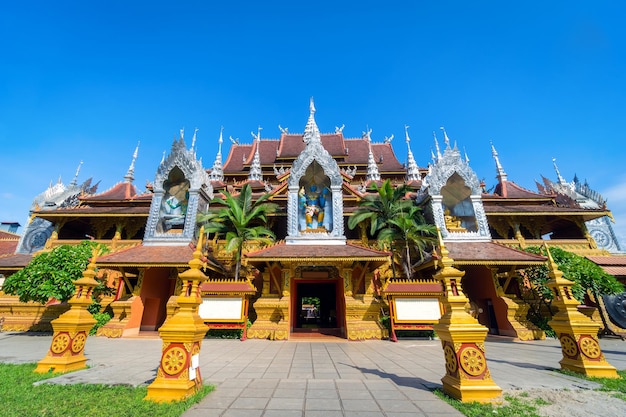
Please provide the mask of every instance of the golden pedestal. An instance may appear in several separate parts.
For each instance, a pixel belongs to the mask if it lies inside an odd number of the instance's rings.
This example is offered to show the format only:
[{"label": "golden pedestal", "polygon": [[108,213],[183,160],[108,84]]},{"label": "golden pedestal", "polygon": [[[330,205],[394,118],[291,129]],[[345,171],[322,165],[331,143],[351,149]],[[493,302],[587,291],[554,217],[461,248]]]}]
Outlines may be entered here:
[{"label": "golden pedestal", "polygon": [[247,337],[253,339],[288,340],[290,331],[289,326],[289,316],[290,296],[287,295],[280,298],[276,297],[269,297],[265,296],[258,299],[254,304],[254,308],[257,314],[257,318],[247,331]]},{"label": "golden pedestal", "polygon": [[39,362],[34,372],[41,373],[53,372],[58,373],[68,372],[85,368],[87,359],[84,355],[84,348],[90,330],[96,322],[92,315],[87,311],[87,307],[92,303],[92,291],[99,284],[94,278],[96,274],[95,269],[95,252],[87,268],[83,273],[83,277],[75,281],[76,290],[74,296],[68,301],[70,309],[59,317],[51,322],[53,329],[53,337],[50,348],[46,356]]},{"label": "golden pedestal", "polygon": [[563,273],[559,270],[548,249],[546,249],[548,255],[550,280],[545,284],[554,291],[555,298],[552,303],[560,310],[548,324],[552,327],[557,334],[561,345],[563,358],[560,362],[561,368],[593,377],[619,378],[616,369],[606,361],[598,341],[597,334],[602,326],[578,310],[578,302],[573,296],[571,290],[573,282],[563,278]]},{"label": "golden pedestal", "polygon": [[387,332],[379,322],[381,305],[372,295],[366,294],[365,295],[345,296],[346,310],[346,331],[348,340],[366,340],[371,339],[380,340],[389,334]]},{"label": "golden pedestal", "polygon": [[175,314],[166,320],[159,330],[162,341],[162,354],[158,369],[156,378],[147,388],[148,392],[145,399],[156,402],[169,402],[183,400],[196,393],[202,385],[202,380],[199,364],[199,355],[202,341],[208,329],[198,314],[198,308],[202,301],[200,290],[200,285],[208,279],[200,269],[202,265],[200,249],[202,245],[203,229],[201,229],[194,257],[189,263],[190,268],[178,275],[182,283],[181,292],[176,301],[179,307]]},{"label": "golden pedestal", "polygon": [[443,390],[446,394],[463,402],[489,402],[498,401],[502,393],[501,388],[495,384],[491,377],[487,364],[484,343],[488,330],[464,310],[468,300],[461,290],[461,279],[465,273],[453,267],[453,260],[449,257],[440,235],[441,259],[442,268],[433,276],[444,284],[443,301],[445,312],[439,322],[433,327],[442,343],[446,365],[446,375],[442,378]]}]

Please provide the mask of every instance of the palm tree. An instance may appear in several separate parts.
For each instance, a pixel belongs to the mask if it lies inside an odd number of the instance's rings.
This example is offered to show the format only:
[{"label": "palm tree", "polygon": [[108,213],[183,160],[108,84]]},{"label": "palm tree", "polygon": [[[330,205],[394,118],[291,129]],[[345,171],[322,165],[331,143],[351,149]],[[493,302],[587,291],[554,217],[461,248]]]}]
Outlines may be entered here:
[{"label": "palm tree", "polygon": [[267,228],[268,215],[274,213],[277,209],[278,205],[268,202],[269,195],[265,194],[255,201],[252,200],[252,190],[248,183],[242,187],[239,195],[233,196],[227,191],[223,191],[224,198],[215,197],[210,203],[225,206],[215,210],[211,210],[200,216],[198,222],[204,225],[206,232],[224,236],[226,241],[226,251],[234,254],[235,268],[235,279],[239,280],[241,266],[243,247],[246,242],[253,240],[265,245],[273,242],[275,238],[274,232]]},{"label": "palm tree", "polygon": [[[426,224],[419,207],[415,206],[413,201],[406,199],[406,194],[410,189],[405,183],[394,188],[388,179],[380,187],[374,183],[371,189],[377,193],[365,196],[358,208],[348,221],[348,228],[353,229],[364,221],[369,225],[370,236],[378,238],[382,243],[388,243],[393,254],[395,254],[394,243],[403,242],[404,248],[401,257],[404,270],[409,279],[413,268],[411,252],[416,250],[421,255],[428,245],[435,239],[431,236],[436,235],[436,227]],[[391,262],[394,279],[396,275],[395,262]]]},{"label": "palm tree", "polygon": [[[392,246],[394,241],[401,243],[405,246],[400,256],[405,275],[408,279],[413,275],[413,271],[416,265],[420,263],[424,258],[424,254],[429,247],[436,242],[437,229],[435,225],[426,224],[419,207],[412,205],[407,213],[403,213],[389,221],[389,227],[382,229],[378,235],[378,239],[383,242],[389,242]],[[416,253],[418,259],[414,265],[412,253]]]}]

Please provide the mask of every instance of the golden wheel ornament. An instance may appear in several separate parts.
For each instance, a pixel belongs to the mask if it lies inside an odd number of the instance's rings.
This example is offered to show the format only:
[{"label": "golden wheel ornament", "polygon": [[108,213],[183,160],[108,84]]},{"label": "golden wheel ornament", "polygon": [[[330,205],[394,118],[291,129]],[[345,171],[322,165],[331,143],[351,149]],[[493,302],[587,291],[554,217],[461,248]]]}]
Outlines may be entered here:
[{"label": "golden wheel ornament", "polygon": [[80,353],[84,348],[86,341],[86,335],[83,333],[79,333],[73,340],[71,344],[71,349],[73,353]]},{"label": "golden wheel ornament", "polygon": [[571,336],[567,335],[563,335],[560,340],[561,342],[562,350],[565,355],[571,357],[575,357],[578,351],[578,348],[576,342]]},{"label": "golden wheel ornament", "polygon": [[174,347],[165,353],[163,357],[161,362],[161,366],[164,372],[169,375],[175,375],[181,372],[185,364],[186,356],[186,351],[179,347]]},{"label": "golden wheel ornament", "polygon": [[461,367],[468,375],[473,376],[478,376],[485,372],[486,368],[487,368],[485,356],[481,350],[471,346],[463,349],[460,353],[460,363]]},{"label": "golden wheel ornament", "polygon": [[580,338],[579,343],[581,352],[586,356],[591,359],[598,359],[601,355],[601,349],[598,342],[590,336],[584,336]]},{"label": "golden wheel ornament", "polygon": [[452,347],[448,345],[446,345],[444,349],[444,356],[446,363],[446,368],[448,371],[448,373],[452,374],[456,372],[458,367],[458,364],[456,355]]},{"label": "golden wheel ornament", "polygon": [[58,334],[53,340],[51,344],[51,351],[54,353],[59,354],[65,351],[70,343],[70,337],[66,334]]}]

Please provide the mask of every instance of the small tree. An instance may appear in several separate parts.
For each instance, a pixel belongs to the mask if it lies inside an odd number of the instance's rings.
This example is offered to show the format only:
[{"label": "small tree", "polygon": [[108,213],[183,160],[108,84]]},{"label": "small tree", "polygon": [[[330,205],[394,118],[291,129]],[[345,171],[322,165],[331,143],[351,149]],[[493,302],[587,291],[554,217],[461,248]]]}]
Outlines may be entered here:
[{"label": "small tree", "polygon": [[274,233],[267,228],[268,215],[275,212],[277,208],[276,204],[268,202],[269,194],[264,194],[254,202],[252,198],[252,190],[248,184],[244,184],[238,196],[233,196],[227,191],[223,191],[224,199],[216,197],[210,203],[224,206],[214,210],[210,210],[206,213],[199,216],[198,223],[203,224],[207,233],[214,233],[224,236],[226,243],[226,251],[234,254],[235,268],[235,279],[239,280],[243,248],[244,244],[249,241],[256,241],[262,244],[268,244],[274,241],[275,237]]},{"label": "small tree", "polygon": [[[89,241],[84,241],[77,245],[62,245],[49,252],[44,252],[36,255],[26,267],[7,278],[2,289],[6,294],[19,296],[20,301],[25,302],[33,301],[44,304],[53,298],[65,303],[73,296],[75,289],[74,281],[82,277],[82,273],[86,268],[94,249],[106,252],[106,247]],[[94,301],[97,302],[97,298],[105,293],[110,293],[111,289],[106,287],[106,283],[102,283],[94,291]]]}]

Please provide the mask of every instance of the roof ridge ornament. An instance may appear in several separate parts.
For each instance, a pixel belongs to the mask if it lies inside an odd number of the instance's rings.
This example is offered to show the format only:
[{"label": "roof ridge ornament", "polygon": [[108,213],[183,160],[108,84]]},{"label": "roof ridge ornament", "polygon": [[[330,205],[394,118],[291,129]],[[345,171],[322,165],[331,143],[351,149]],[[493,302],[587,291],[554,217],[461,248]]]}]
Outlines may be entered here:
[{"label": "roof ridge ornament", "polygon": [[78,165],[76,170],[75,175],[72,181],[69,185],[70,186],[76,186],[77,184],[77,180],[83,161],[81,160]]},{"label": "roof ridge ornament", "polygon": [[366,177],[367,181],[379,181],[381,178],[380,174],[378,170],[377,164],[374,158],[371,145],[371,135],[372,129],[367,126],[367,132],[364,132],[364,136],[368,143],[368,150],[369,148],[368,157],[368,169]]},{"label": "roof ridge ornament", "polygon": [[195,146],[197,135],[197,131],[200,130],[196,127],[194,130],[193,136],[192,138],[191,149],[193,150]]},{"label": "roof ridge ornament", "polygon": [[262,128],[259,124],[256,136],[252,131],[251,134],[255,138],[256,146],[255,152],[252,163],[250,167],[248,178],[251,181],[263,181],[262,171],[261,167],[259,150],[261,141],[261,132]]},{"label": "roof ridge ornament", "polygon": [[314,115],[316,111],[314,104],[313,96],[310,99],[310,107],[309,105],[310,113],[309,118],[307,122],[303,136],[303,140],[306,144],[313,143],[321,143],[321,135],[318,127],[315,121]]},{"label": "roof ridge ornament", "polygon": [[567,183],[563,177],[562,177],[560,172],[556,163],[556,159],[554,156],[552,159],[555,171],[556,171],[558,182],[563,185],[566,185]]},{"label": "roof ridge ornament", "polygon": [[210,175],[210,181],[224,181],[224,176],[222,164],[222,156],[221,151],[223,140],[223,132],[224,128],[221,125],[220,133],[218,141],[218,151]]},{"label": "roof ridge ornament", "polygon": [[442,155],[441,154],[438,140],[435,131],[433,131],[433,136],[435,145],[436,153],[436,158],[435,162],[437,162],[441,159]]},{"label": "roof ridge ornament", "polygon": [[407,157],[407,173],[406,177],[407,181],[416,181],[421,179],[418,165],[417,165],[410,147],[410,138],[408,132],[409,125],[405,125],[405,138],[408,150]]},{"label": "roof ridge ornament", "polygon": [[134,182],[134,176],[135,162],[137,158],[140,141],[138,141],[137,145],[133,153],[131,163],[125,176],[124,177],[125,182],[130,183]]},{"label": "roof ridge ornament", "polygon": [[[450,147],[450,141],[447,135],[447,133],[444,127],[442,126],[439,128],[443,131],[444,137],[444,142],[446,146],[446,149],[449,149]],[[456,148],[456,142],[454,147]]]},{"label": "roof ridge ornament", "polygon": [[495,161],[496,166],[497,176],[496,178],[501,182],[507,181],[507,175],[502,166],[499,160],[498,154],[492,141],[490,141],[491,146],[492,150],[492,155]]}]

